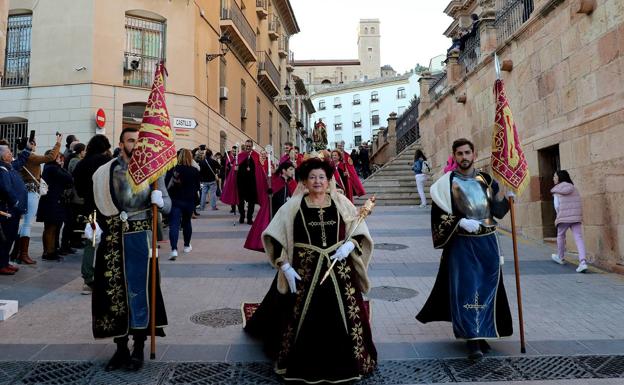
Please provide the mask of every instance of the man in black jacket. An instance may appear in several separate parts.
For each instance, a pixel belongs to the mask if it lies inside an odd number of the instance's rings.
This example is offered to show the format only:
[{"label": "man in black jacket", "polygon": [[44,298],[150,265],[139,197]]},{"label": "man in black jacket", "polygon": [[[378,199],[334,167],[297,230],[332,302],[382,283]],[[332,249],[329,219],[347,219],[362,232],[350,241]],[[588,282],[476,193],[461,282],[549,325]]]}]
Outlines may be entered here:
[{"label": "man in black jacket", "polygon": [[220,166],[218,162],[212,158],[212,150],[207,149],[203,158],[199,161],[200,171],[201,192],[200,205],[200,209],[202,212],[205,208],[207,194],[210,193],[210,202],[212,210],[218,210],[216,205],[217,201],[217,197],[216,193],[220,170]]},{"label": "man in black jacket", "polygon": [[[75,189],[78,196],[84,199],[84,210],[82,214],[87,216],[93,213],[96,208],[94,200],[93,185],[92,176],[98,168],[112,159],[110,150],[111,144],[106,136],[98,134],[91,138],[86,149],[86,154],[83,160],[78,163],[73,173],[74,180],[79,182],[75,184]],[[91,242],[87,242],[87,244],[83,250],[84,252],[82,261],[81,272],[84,283],[82,293],[86,295],[91,294],[94,277],[93,261],[95,250]]]}]

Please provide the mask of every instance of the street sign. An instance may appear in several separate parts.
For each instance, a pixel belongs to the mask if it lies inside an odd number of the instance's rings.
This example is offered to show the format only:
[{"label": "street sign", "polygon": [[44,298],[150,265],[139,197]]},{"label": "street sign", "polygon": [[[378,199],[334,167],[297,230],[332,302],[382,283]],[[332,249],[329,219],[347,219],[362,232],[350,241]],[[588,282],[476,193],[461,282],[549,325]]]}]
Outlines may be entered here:
[{"label": "street sign", "polygon": [[104,110],[101,108],[97,110],[96,115],[96,123],[97,127],[102,128],[104,128],[106,121],[106,116]]},{"label": "street sign", "polygon": [[184,118],[180,118],[174,117],[173,120],[173,127],[176,128],[189,129],[193,129],[197,126],[197,122],[193,119]]}]

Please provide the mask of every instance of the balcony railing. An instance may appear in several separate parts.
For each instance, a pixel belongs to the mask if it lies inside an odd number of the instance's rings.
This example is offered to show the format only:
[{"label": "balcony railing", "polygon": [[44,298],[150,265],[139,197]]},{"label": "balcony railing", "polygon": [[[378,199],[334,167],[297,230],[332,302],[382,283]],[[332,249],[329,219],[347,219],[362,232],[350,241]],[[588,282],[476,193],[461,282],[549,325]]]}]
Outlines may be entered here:
[{"label": "balcony railing", "polygon": [[466,73],[471,72],[476,66],[479,62],[480,56],[480,35],[478,32],[473,35],[467,38],[465,42],[464,49],[461,53],[459,57],[459,61],[463,66]]},{"label": "balcony railing", "polygon": [[446,88],[447,82],[447,75],[445,72],[444,74],[438,77],[431,85],[429,91],[429,95],[432,102],[438,99],[443,93]]},{"label": "balcony railing", "polygon": [[253,29],[236,3],[233,0],[229,5],[228,2],[222,2],[221,15],[221,20],[231,20],[234,25],[245,41],[248,44],[252,51],[256,51],[256,35]]},{"label": "balcony railing", "polygon": [[278,38],[281,32],[281,24],[278,17],[276,15],[272,14],[270,16],[269,14],[269,19],[268,30],[270,38],[274,40]]},{"label": "balcony railing", "polygon": [[258,16],[262,19],[266,18],[268,15],[268,8],[267,4],[268,0],[256,0],[256,11]]},{"label": "balcony railing", "polygon": [[264,51],[257,52],[258,58],[258,68],[259,72],[264,70],[268,76],[277,88],[278,92],[279,92],[281,82],[280,81],[280,75],[279,71],[273,63],[269,55]]},{"label": "balcony railing", "polygon": [[508,38],[526,21],[528,20],[534,8],[534,0],[499,0],[499,7],[496,14],[495,23],[497,34],[497,41],[499,45],[503,43]]},{"label": "balcony railing", "polygon": [[280,56],[280,57],[285,58],[288,56],[289,50],[289,41],[288,37],[284,36],[281,36],[278,41],[278,52]]},{"label": "balcony railing", "polygon": [[419,137],[418,112],[419,100],[416,100],[397,120],[396,139],[397,137],[397,154],[403,151],[408,146],[416,141]]}]

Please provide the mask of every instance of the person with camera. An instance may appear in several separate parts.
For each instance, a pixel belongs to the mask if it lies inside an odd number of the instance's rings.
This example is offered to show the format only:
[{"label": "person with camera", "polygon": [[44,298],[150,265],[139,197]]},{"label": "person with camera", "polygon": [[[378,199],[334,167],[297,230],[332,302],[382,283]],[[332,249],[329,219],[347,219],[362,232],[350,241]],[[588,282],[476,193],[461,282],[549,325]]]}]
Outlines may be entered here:
[{"label": "person with camera", "polygon": [[17,159],[13,161],[13,154],[7,142],[3,141],[0,145],[0,260],[0,275],[12,275],[20,269],[14,266],[9,263],[10,257],[9,253],[12,245],[17,237],[19,224],[21,216],[27,211],[28,194],[20,172],[30,155],[30,144],[26,143],[24,149],[19,154]]},{"label": "person with camera", "polygon": [[205,152],[205,154],[199,162],[200,170],[201,193],[200,202],[200,211],[204,211],[206,204],[206,198],[209,192],[210,194],[210,203],[212,210],[218,210],[216,205],[217,201],[217,186],[219,177],[220,167],[219,163],[212,158],[212,151],[203,145],[199,148]]},{"label": "person with camera", "polygon": [[[21,171],[21,175],[28,191],[27,208],[22,224],[19,231],[19,238],[14,247],[12,258],[19,263],[31,265],[37,263],[29,257],[29,247],[32,224],[38,209],[41,196],[46,194],[48,187],[45,178],[42,182],[42,176],[41,165],[54,161],[59,154],[63,136],[57,132],[55,144],[51,151],[46,152],[47,155],[36,155],[37,144],[32,134],[33,139],[31,142],[31,153]],[[18,147],[22,147],[22,143]]]}]

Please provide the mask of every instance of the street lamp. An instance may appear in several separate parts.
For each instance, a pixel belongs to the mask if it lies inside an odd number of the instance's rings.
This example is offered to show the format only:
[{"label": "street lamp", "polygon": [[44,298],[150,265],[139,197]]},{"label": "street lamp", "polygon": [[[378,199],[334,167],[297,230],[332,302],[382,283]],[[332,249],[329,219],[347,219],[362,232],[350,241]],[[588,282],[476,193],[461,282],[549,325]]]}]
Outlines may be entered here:
[{"label": "street lamp", "polygon": [[287,80],[285,87],[284,86],[284,91],[286,96],[291,96],[291,90],[288,84],[288,82]]},{"label": "street lamp", "polygon": [[226,55],[229,51],[229,45],[231,42],[231,40],[227,34],[223,34],[219,39],[221,53],[217,54],[206,54],[206,59],[207,61],[211,61],[218,57],[222,57]]}]

